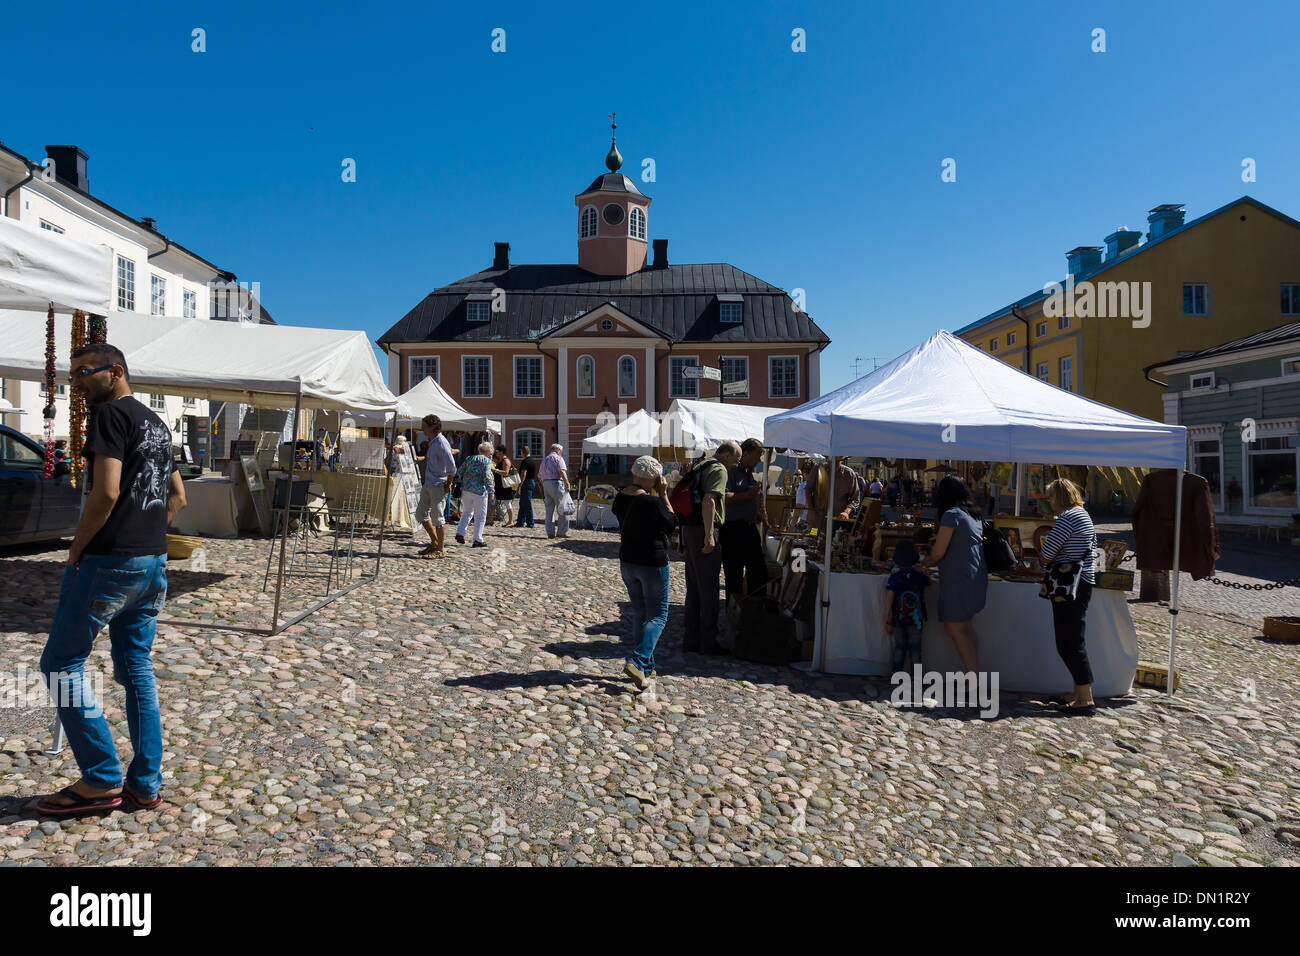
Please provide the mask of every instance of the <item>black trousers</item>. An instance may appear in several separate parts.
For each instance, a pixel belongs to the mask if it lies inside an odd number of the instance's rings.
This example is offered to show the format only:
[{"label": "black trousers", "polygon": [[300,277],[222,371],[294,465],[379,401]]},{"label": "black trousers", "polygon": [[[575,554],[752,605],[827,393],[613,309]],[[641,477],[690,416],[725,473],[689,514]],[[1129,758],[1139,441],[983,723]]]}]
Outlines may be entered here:
[{"label": "black trousers", "polygon": [[1093,676],[1088,660],[1085,641],[1085,617],[1094,586],[1081,579],[1075,600],[1066,602],[1052,602],[1055,636],[1058,653],[1069,670],[1076,685],[1087,685],[1093,683]]},{"label": "black trousers", "polygon": [[722,525],[720,538],[724,576],[724,587],[727,598],[759,592],[767,585],[767,565],[759,530],[755,524],[745,521],[732,521]]}]

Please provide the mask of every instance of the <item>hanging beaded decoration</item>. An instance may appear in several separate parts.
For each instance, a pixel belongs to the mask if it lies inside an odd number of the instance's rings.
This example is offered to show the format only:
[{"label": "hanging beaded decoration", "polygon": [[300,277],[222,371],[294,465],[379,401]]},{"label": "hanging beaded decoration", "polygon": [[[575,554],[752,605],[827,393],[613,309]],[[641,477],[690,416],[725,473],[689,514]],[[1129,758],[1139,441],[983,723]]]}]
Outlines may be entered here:
[{"label": "hanging beaded decoration", "polygon": [[93,344],[98,344],[106,342],[106,317],[93,314],[89,316],[88,327],[88,341]]},{"label": "hanging beaded decoration", "polygon": [[[83,466],[82,451],[86,411],[84,395],[74,388],[70,397],[70,459],[71,481],[74,486],[79,486]],[[71,340],[72,354],[86,344],[86,314],[78,309],[73,313],[71,325]]]},{"label": "hanging beaded decoration", "polygon": [[54,469],[54,435],[56,408],[55,403],[55,318],[52,303],[47,313],[47,322],[45,352],[45,373],[44,380],[47,403],[43,409],[45,450],[44,475],[47,479],[52,476]]}]

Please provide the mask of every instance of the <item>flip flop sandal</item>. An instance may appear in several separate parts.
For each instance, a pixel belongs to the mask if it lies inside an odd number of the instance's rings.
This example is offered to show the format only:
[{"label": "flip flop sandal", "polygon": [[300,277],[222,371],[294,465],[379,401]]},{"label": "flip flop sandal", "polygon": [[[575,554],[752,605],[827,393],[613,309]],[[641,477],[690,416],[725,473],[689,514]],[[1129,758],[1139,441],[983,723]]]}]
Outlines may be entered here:
[{"label": "flip flop sandal", "polygon": [[52,816],[70,816],[111,811],[120,807],[122,803],[122,795],[87,797],[75,792],[70,785],[52,796],[62,796],[74,801],[66,805],[48,802],[48,797],[41,798],[35,806],[36,811],[42,814]]},{"label": "flip flop sandal", "polygon": [[138,810],[152,810],[158,808],[162,802],[161,794],[156,794],[151,800],[144,800],[128,788],[123,787],[123,796]]}]

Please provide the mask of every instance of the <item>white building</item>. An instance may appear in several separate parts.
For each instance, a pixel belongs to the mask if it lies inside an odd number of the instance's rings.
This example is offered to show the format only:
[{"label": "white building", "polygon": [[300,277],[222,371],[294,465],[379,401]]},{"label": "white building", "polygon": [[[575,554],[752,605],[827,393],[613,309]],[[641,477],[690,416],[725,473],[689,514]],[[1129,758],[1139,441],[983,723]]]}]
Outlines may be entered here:
[{"label": "white building", "polygon": [[[38,164],[0,144],[0,187],[4,215],[81,241],[108,246],[114,255],[114,309],[140,314],[237,321],[273,322],[253,296],[243,292],[234,274],[220,268],[160,232],[152,218],[136,220],[89,193],[86,154],[75,146],[46,146],[47,160]],[[188,444],[196,457],[207,445],[208,401],[138,392],[137,397],[151,407],[172,429],[175,444]],[[0,394],[13,406],[25,410],[23,415],[4,415],[4,423],[38,439],[43,436],[44,384],[9,379],[0,382]],[[69,437],[68,387],[65,380],[56,386],[56,438]],[[221,445],[237,430],[242,408],[228,405],[213,410],[221,420]],[[67,356],[71,342],[56,342],[59,355]],[[112,343],[113,313],[108,314],[108,342]]]}]

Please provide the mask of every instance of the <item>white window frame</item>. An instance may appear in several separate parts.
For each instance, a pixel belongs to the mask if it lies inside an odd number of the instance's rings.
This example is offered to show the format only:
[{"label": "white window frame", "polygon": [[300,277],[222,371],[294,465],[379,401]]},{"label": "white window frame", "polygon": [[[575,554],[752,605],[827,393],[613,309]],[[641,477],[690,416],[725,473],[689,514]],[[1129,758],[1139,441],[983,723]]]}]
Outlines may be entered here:
[{"label": "white window frame", "polygon": [[995,353],[999,351],[999,337],[995,337],[990,340],[989,347],[989,353]]},{"label": "white window frame", "polygon": [[[1256,441],[1253,446],[1242,442],[1241,447],[1242,499],[1243,513],[1262,515],[1288,515],[1295,512],[1296,506],[1264,507],[1251,504],[1253,481],[1253,474],[1251,463],[1253,456],[1283,453],[1289,449],[1267,449],[1258,447],[1265,438],[1289,438],[1296,439],[1300,434],[1300,420],[1293,418],[1261,421],[1256,424]],[[1297,469],[1300,469],[1300,440],[1293,442],[1297,447],[1288,450],[1293,452]]]},{"label": "white window frame", "polygon": [[185,396],[183,399],[183,407],[188,408],[195,408],[197,400],[193,397],[189,396]]},{"label": "white window frame", "polygon": [[727,385],[727,379],[725,373],[725,366],[728,361],[739,361],[744,363],[744,373],[740,380],[745,380],[747,384],[746,392],[725,395],[723,399],[728,400],[735,398],[748,398],[750,395],[750,387],[748,384],[750,378],[749,369],[749,355],[743,355],[735,356],[729,355],[723,355],[720,359],[720,372],[723,373],[720,385]]},{"label": "white window frame", "polygon": [[118,309],[122,311],[135,312],[135,262],[119,254],[117,258],[116,275],[117,299]]},{"label": "white window frame", "polygon": [[150,315],[166,315],[167,293],[166,277],[151,273],[150,294]]},{"label": "white window frame", "polygon": [[407,378],[408,390],[423,381],[427,374],[416,377],[415,362],[433,362],[435,371],[432,376],[436,382],[440,382],[440,355],[415,355],[408,357]]},{"label": "white window frame", "polygon": [[[1186,315],[1201,316],[1207,316],[1211,314],[1212,309],[1209,283],[1199,282],[1183,282],[1184,300],[1184,308],[1182,314]],[[1186,304],[1186,290],[1190,287],[1194,289],[1199,287],[1204,289],[1204,311],[1200,312],[1194,311],[1187,311]],[[1195,295],[1193,293],[1193,300],[1195,299]],[[1193,309],[1195,306],[1194,300],[1193,302]]]},{"label": "white window frame", "polygon": [[[582,354],[577,357],[575,367],[575,377],[574,384],[576,397],[581,398],[594,398],[596,389],[596,363],[594,357],[589,354]],[[584,394],[582,390],[582,374],[581,376],[582,363],[584,359],[591,361],[591,389],[590,393]]]},{"label": "white window frame", "polygon": [[[492,315],[490,299],[484,298],[471,298],[466,300],[466,321],[477,325],[490,323]],[[471,318],[471,308],[476,310],[481,307],[486,310],[486,318]]]},{"label": "white window frame", "polygon": [[1036,336],[1040,338],[1045,337],[1048,333],[1048,329],[1047,322],[1041,321],[1036,324],[1035,331]]},{"label": "white window frame", "polygon": [[182,311],[183,317],[190,318],[197,318],[197,292],[182,288],[183,307]]},{"label": "white window frame", "polygon": [[[768,357],[768,398],[798,398],[801,394],[801,380],[798,355],[776,355]],[[795,378],[795,389],[793,395],[776,394],[773,390],[774,379],[773,370],[773,362],[777,360],[784,360],[789,359],[794,360]]]},{"label": "white window frame", "polygon": [[[647,220],[646,211],[638,206],[633,206],[628,216],[629,228],[629,236],[632,238],[645,241],[647,234]],[[636,227],[639,219],[639,231]]]},{"label": "white window frame", "polygon": [[64,234],[65,230],[61,227],[58,226],[43,219],[40,219],[40,228],[44,230],[50,231],[56,234]]},{"label": "white window frame", "polygon": [[166,412],[166,396],[160,393],[149,393],[148,406],[151,410],[156,412],[161,411]]},{"label": "white window frame", "polygon": [[[1216,386],[1216,374],[1212,371],[1207,372],[1195,372],[1189,374],[1189,390],[1194,391],[1204,391],[1213,390]],[[1197,380],[1201,380],[1199,384]]]},{"label": "white window frame", "polygon": [[[463,398],[486,399],[493,399],[493,378],[492,355],[462,355],[462,371],[461,392]],[[487,375],[488,391],[486,395],[478,393],[469,393],[466,388],[467,382],[466,361],[472,359],[481,359],[487,361]]]},{"label": "white window frame", "polygon": [[[537,399],[545,397],[545,367],[540,354],[515,354],[513,358],[513,397],[517,399]],[[539,390],[536,394],[521,394],[518,388],[520,361],[537,362]]]},{"label": "white window frame", "polygon": [[[1300,376],[1300,355],[1281,359],[1281,373],[1282,377],[1293,377]],[[1288,371],[1288,365],[1294,363],[1295,369]]]},{"label": "white window frame", "polygon": [[[595,205],[589,204],[584,206],[580,213],[580,220],[579,237],[580,241],[597,237],[599,233],[600,214]],[[591,231],[587,231],[586,225],[587,215],[590,210],[592,223]]]},{"label": "white window frame", "polygon": [[1039,362],[1036,371],[1036,377],[1041,381],[1050,383],[1050,362]]},{"label": "white window frame", "polygon": [[[673,363],[692,361],[695,367],[701,366],[699,355],[669,355],[669,376],[668,389],[670,398],[697,398],[699,394],[699,379],[687,379],[683,373],[680,377],[684,387],[689,382],[694,390],[689,392],[673,392]],[[683,364],[682,368],[688,367]]]},{"label": "white window frame", "polygon": [[1014,331],[1008,331],[1006,334],[1006,343],[1009,348],[1017,344],[1017,333]]},{"label": "white window frame", "polygon": [[[1073,392],[1073,355],[1067,355],[1058,357],[1058,387],[1069,392]],[[1064,363],[1069,363],[1068,370]],[[1069,374],[1067,383],[1067,370]]]},{"label": "white window frame", "polygon": [[[721,324],[734,325],[739,325],[743,324],[744,316],[744,309],[743,302],[735,302],[721,301],[719,304],[719,320]],[[735,314],[739,317],[734,320],[730,320],[724,317],[729,309],[735,309]]]},{"label": "white window frame", "polygon": [[1071,328],[1072,318],[1069,314],[1063,314],[1058,317],[1058,331],[1064,331]]},{"label": "white window frame", "polygon": [[1201,474],[1194,468],[1198,455],[1195,447],[1197,442],[1215,442],[1217,446],[1217,455],[1219,462],[1218,486],[1220,490],[1217,498],[1211,490],[1211,496],[1216,512],[1222,512],[1225,506],[1226,490],[1224,453],[1222,438],[1222,424],[1217,425],[1188,426],[1188,447],[1187,470],[1196,474]]},{"label": "white window frame", "polygon": [[[625,354],[620,356],[616,367],[617,377],[617,389],[619,398],[633,398],[637,397],[637,365],[636,356]],[[622,367],[624,360],[630,360],[632,364],[632,389],[630,393],[623,392],[623,377],[621,373]]]},{"label": "white window frame", "polygon": [[1282,315],[1293,316],[1300,316],[1300,283],[1285,282],[1280,284],[1283,292],[1289,287],[1291,290],[1291,309],[1289,312],[1282,302],[1278,303],[1283,306],[1282,311]]},{"label": "white window frame", "polygon": [[531,440],[528,444],[529,449],[540,458],[546,454],[546,435],[543,429],[531,427],[516,428],[513,432],[513,443],[508,452],[512,457],[517,454],[522,435],[529,434],[535,434],[539,437],[535,451]]}]

